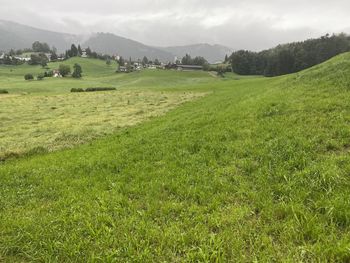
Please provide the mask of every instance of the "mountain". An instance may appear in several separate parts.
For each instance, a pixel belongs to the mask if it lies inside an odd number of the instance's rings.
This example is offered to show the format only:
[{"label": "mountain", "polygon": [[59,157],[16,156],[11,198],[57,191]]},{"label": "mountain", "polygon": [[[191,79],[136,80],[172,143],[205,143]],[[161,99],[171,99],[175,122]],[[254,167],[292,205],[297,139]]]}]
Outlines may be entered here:
[{"label": "mountain", "polygon": [[125,38],[109,33],[98,33],[93,35],[85,42],[84,42],[83,46],[88,47],[95,51],[99,53],[112,54],[118,54],[122,56],[127,59],[130,57],[134,59],[141,59],[145,56],[153,60],[157,58],[162,61],[173,61],[175,56],[171,53],[160,49],[145,45],[139,42]]},{"label": "mountain", "polygon": [[223,61],[225,57],[225,55],[229,55],[232,54],[233,50],[227,47],[219,45],[201,44],[194,44],[196,45],[178,46],[162,48],[161,49],[163,50],[173,54],[179,58],[181,58],[187,54],[191,55],[192,57],[201,56],[205,58],[211,63],[220,62],[218,61]]},{"label": "mountain", "polygon": [[78,36],[62,33],[53,32],[19,24],[12,22],[0,20],[0,50],[4,50],[30,48],[33,42],[38,41],[45,42],[52,46],[55,46],[59,51],[63,51],[72,44],[80,40]]},{"label": "mountain", "polygon": [[84,47],[88,47],[97,52],[107,54],[118,54],[127,59],[130,57],[134,59],[141,59],[145,56],[153,60],[156,58],[163,62],[174,61],[175,56],[181,59],[185,54],[189,54],[194,57],[199,56],[205,57],[208,61],[212,63],[223,60],[226,54],[232,54],[231,49],[219,45],[199,44],[186,46],[168,47],[152,47],[133,40],[122,37],[109,33],[97,33],[87,36],[62,33],[39,29],[32,27],[8,21],[0,20],[0,50],[7,51],[11,49],[17,49],[30,48],[35,41],[46,42],[51,46],[55,46],[60,53],[71,47],[72,43],[80,44]]}]

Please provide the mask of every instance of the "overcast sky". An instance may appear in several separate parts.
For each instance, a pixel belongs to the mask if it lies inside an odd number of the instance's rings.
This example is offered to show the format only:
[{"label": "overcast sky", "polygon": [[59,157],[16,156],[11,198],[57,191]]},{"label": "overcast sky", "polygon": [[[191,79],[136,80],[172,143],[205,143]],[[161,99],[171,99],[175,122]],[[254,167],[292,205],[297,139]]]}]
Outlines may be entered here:
[{"label": "overcast sky", "polygon": [[277,44],[320,36],[326,33],[350,32],[350,0],[206,0],[101,0],[97,1],[79,0],[0,0],[0,19],[13,21],[49,30],[79,34],[97,32],[110,32],[148,44],[158,46],[183,45],[202,42],[225,45],[237,49],[248,49],[259,50],[271,47]]}]

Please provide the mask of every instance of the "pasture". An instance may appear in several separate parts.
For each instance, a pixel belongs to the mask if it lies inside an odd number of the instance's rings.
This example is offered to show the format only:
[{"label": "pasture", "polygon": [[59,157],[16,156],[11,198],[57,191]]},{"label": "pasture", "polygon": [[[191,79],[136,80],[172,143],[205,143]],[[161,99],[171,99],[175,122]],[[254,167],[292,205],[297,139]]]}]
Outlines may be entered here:
[{"label": "pasture", "polygon": [[[169,97],[159,117],[146,121],[138,120],[136,125],[116,130],[105,136],[72,148],[20,157],[0,163],[0,262],[30,262],[34,261],[53,262],[348,262],[350,258],[350,183],[349,179],[350,165],[349,147],[350,143],[350,54],[346,53],[304,72],[275,78],[241,78],[232,75],[224,79],[215,78],[204,72],[149,71],[126,75],[107,74],[99,78],[86,76],[83,80],[43,80],[38,87],[8,83],[9,95],[27,93],[10,100],[30,101],[32,96],[52,96],[45,103],[45,97],[40,97],[32,105],[60,105],[55,109],[46,110],[65,114],[66,110],[78,123],[77,128],[88,123],[89,116],[81,107],[98,108],[93,118],[98,123],[98,115],[109,120],[111,111],[118,115],[120,109],[108,94],[113,94],[125,106],[127,99],[134,100],[136,112],[149,103],[160,103],[162,95]],[[73,82],[82,87],[106,84],[119,89],[116,93],[84,94],[78,99],[67,93]],[[73,100],[86,101],[85,105],[73,110]],[[137,102],[137,93],[144,98]],[[99,106],[109,109],[99,111]],[[127,119],[137,118],[132,114]]]},{"label": "pasture", "polygon": [[[208,74],[178,73],[174,72],[174,76],[166,72],[142,72],[127,74],[115,74],[116,64],[108,66],[103,61],[91,59],[74,58],[64,62],[72,66],[75,62],[83,65],[84,77],[79,80],[68,78],[46,78],[40,81],[34,80],[26,82],[23,78],[24,74],[29,73],[36,75],[46,70],[39,66],[28,66],[30,65],[0,67],[0,75],[4,76],[0,82],[0,86],[4,86],[9,93],[1,96],[0,113],[0,159],[6,159],[20,156],[26,154],[42,153],[64,148],[68,148],[114,132],[118,129],[136,124],[149,118],[161,115],[180,104],[204,95],[204,92],[183,91],[179,92],[155,89],[163,82],[169,85],[168,80],[174,78],[174,84],[183,82],[213,80]],[[117,91],[89,93],[70,93],[71,88],[105,87],[117,87]],[[48,68],[53,69],[58,68],[59,63],[50,63]]]}]

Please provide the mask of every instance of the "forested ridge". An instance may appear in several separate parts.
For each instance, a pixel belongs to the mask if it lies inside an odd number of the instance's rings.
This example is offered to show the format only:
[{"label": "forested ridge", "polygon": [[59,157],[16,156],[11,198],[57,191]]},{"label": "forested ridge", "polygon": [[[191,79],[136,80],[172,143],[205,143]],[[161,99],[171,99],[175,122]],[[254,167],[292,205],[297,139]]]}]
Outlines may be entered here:
[{"label": "forested ridge", "polygon": [[350,36],[343,33],[336,35],[326,35],[316,39],[310,39],[305,41],[283,44],[271,49],[258,52],[243,50],[236,51],[229,58],[234,72],[243,75],[254,75],[277,76],[297,72],[308,68],[323,62],[341,53],[350,51]]}]

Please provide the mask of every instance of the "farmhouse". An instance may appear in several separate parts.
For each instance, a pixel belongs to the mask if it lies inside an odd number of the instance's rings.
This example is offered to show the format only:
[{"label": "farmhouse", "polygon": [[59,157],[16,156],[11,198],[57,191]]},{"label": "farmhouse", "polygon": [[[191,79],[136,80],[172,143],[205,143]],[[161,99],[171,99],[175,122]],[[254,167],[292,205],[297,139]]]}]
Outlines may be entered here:
[{"label": "farmhouse", "polygon": [[124,72],[124,73],[128,72],[128,71],[127,67],[123,66],[120,66],[118,70],[116,71],[120,72]]},{"label": "farmhouse", "polygon": [[14,57],[15,59],[26,62],[28,62],[32,59],[29,57],[21,57],[18,56]]},{"label": "farmhouse", "polygon": [[88,56],[87,57],[87,52],[85,48],[84,50],[83,48],[81,57],[83,58],[87,58]]},{"label": "farmhouse", "polygon": [[177,65],[176,64],[177,70],[182,71],[188,71],[199,70],[203,70],[203,67],[202,66],[192,65],[184,65],[178,64]]},{"label": "farmhouse", "polygon": [[58,77],[62,77],[62,75],[61,75],[59,70],[55,69],[57,70],[53,70],[53,77],[58,78]]}]

